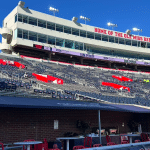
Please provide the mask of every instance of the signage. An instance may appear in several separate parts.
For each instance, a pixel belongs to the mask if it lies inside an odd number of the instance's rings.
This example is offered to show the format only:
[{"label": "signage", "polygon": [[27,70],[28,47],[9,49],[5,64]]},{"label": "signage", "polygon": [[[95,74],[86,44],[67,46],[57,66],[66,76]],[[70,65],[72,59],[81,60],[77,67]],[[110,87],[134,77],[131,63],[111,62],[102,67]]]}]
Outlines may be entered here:
[{"label": "signage", "polygon": [[150,38],[141,36],[133,35],[128,35],[128,34],[115,31],[108,30],[99,28],[95,28],[95,32],[98,33],[102,34],[107,35],[113,36],[121,38],[130,39],[140,41],[146,42],[150,42]]},{"label": "signage", "polygon": [[116,62],[130,63],[135,64],[150,66],[150,63],[137,61],[132,60],[128,60],[119,58],[105,57],[93,54],[88,54],[76,52],[64,50],[53,48],[39,45],[33,44],[33,48],[34,47],[38,49],[46,50],[48,51],[61,53],[66,54],[78,56],[88,58],[95,59],[104,60]]}]

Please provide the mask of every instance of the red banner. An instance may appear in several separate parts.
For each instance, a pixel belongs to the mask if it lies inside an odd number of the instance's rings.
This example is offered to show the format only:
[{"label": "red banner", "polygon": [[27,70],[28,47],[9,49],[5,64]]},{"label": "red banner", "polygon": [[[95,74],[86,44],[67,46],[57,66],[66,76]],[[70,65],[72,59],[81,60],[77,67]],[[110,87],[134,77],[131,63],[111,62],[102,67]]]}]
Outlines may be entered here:
[{"label": "red banner", "polygon": [[63,80],[59,78],[54,77],[49,75],[45,75],[32,73],[32,75],[36,77],[36,79],[44,82],[52,82],[58,84],[63,84]]},{"label": "red banner", "polygon": [[121,89],[119,90],[124,89],[125,89],[129,91],[130,93],[130,88],[128,87],[123,86],[118,84],[106,82],[102,82],[103,87],[104,86],[108,86],[112,87],[116,89]]},{"label": "red banner", "polygon": [[112,75],[112,77],[122,82],[123,81],[132,82],[134,81],[130,78],[124,77],[125,76],[120,76]]}]

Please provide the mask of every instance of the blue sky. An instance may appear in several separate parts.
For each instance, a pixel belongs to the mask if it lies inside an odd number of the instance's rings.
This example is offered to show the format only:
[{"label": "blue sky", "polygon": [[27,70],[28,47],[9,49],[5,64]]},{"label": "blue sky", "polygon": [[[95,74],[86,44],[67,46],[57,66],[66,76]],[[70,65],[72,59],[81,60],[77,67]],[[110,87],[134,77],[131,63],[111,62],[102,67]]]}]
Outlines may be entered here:
[{"label": "blue sky", "polygon": [[[117,31],[124,32],[128,29],[133,29],[131,28],[136,27],[142,29],[143,31],[140,35],[146,36],[150,37],[150,25],[149,27],[150,21],[150,7],[149,9],[150,4],[150,0],[125,0],[127,1],[119,0],[25,0],[25,7],[29,7],[31,9],[45,13],[53,15],[48,9],[50,6],[59,9],[59,13],[56,14],[56,16],[66,19],[71,20],[73,16],[78,17],[78,19],[80,15],[85,16],[91,19],[91,21],[86,23],[93,26],[94,26],[108,29],[107,24],[107,22],[111,22],[119,25],[118,26],[118,27],[114,29]],[[3,20],[18,3],[20,1],[16,0],[2,0],[0,6],[0,26],[2,26],[2,22]],[[85,22],[82,20],[78,20],[81,24]],[[132,32],[132,34],[138,34],[133,32]],[[0,37],[0,43],[1,41],[1,35]]]}]

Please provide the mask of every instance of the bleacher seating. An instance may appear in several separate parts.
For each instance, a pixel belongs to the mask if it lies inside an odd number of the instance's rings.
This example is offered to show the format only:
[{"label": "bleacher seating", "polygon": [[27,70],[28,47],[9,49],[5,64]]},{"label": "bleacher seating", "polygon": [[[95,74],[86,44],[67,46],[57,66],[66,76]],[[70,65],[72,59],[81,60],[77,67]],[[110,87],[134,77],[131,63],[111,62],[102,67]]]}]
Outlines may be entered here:
[{"label": "bleacher seating", "polygon": [[[49,61],[47,62],[41,62],[19,58],[7,57],[0,55],[0,58],[7,60],[11,60],[19,62],[25,65],[26,67],[25,69],[21,69],[10,65],[0,65],[0,95],[7,95],[11,96],[11,91],[14,96],[14,91],[17,96],[20,96],[22,92],[24,96],[54,99],[74,100],[91,101],[98,102],[117,103],[139,105],[146,106],[150,107],[150,83],[145,83],[143,79],[150,79],[149,74],[145,73],[138,73],[126,71],[126,72],[115,70],[109,70],[96,67],[79,67],[75,65],[68,65],[70,64],[65,65]],[[49,75],[64,80],[64,85],[56,84],[52,82],[46,83],[38,80],[31,74],[34,72],[40,74]],[[108,86],[103,86],[101,82],[106,82],[118,84],[122,86],[130,88],[130,92],[125,89],[116,89],[112,87]],[[113,75],[122,76],[133,79],[133,82],[122,81],[122,82],[111,76]]]}]

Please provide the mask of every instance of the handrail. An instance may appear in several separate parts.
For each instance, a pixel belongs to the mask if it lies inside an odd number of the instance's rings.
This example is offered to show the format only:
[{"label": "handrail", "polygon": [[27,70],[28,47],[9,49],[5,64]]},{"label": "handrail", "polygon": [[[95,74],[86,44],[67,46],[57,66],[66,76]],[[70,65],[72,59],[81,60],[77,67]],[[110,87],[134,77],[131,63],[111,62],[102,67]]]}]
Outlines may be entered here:
[{"label": "handrail", "polygon": [[121,148],[129,147],[133,146],[131,147],[138,146],[143,146],[144,149],[144,145],[150,145],[150,142],[149,141],[147,142],[134,143],[128,144],[123,144],[108,146],[98,147],[86,148],[86,150],[105,150],[118,149],[116,148],[120,149],[118,148],[122,149]]}]

